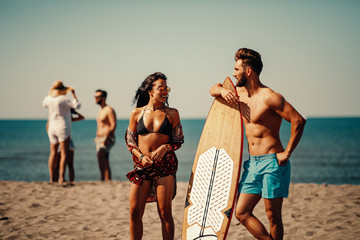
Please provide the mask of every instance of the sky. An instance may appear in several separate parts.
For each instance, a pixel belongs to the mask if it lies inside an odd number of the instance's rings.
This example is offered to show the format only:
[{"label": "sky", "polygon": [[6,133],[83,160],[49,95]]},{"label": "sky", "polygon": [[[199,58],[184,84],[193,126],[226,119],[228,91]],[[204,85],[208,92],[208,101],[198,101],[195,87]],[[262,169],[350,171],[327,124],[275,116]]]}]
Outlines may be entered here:
[{"label": "sky", "polygon": [[147,76],[158,71],[166,74],[168,86],[172,89],[169,99],[170,106],[178,109],[181,118],[206,118],[213,99],[208,91],[211,86],[229,76],[236,82],[232,76],[234,64],[234,55],[237,49],[245,47],[260,52],[264,65],[260,78],[263,84],[282,94],[304,117],[337,117],[360,116],[360,69],[358,65],[360,54],[360,2],[344,0],[262,1],[213,1],[209,0],[157,1],[148,1],[34,0],[0,0],[0,119],[47,119],[48,110],[40,105],[55,80],[61,80],[66,85],[74,87],[82,106],[79,112],[89,119],[95,118],[99,109],[94,100],[94,91],[99,88],[108,91],[107,103],[114,108],[119,119],[127,119],[133,107],[132,100],[138,87]]}]

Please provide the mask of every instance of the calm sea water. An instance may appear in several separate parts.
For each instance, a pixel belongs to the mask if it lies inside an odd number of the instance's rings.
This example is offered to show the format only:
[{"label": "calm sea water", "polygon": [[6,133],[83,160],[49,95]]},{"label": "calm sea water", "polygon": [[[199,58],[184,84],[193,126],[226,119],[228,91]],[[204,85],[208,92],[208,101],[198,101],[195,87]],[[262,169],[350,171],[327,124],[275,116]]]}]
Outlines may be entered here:
[{"label": "calm sea water", "polygon": [[[292,173],[291,182],[298,183],[360,184],[360,118],[312,118],[307,120],[307,124],[301,141],[291,158],[292,166]],[[48,169],[49,141],[45,130],[46,120],[0,120],[0,180],[31,181],[49,181]],[[73,123],[72,137],[76,147],[75,154],[75,161],[76,181],[99,180],[100,176],[97,161],[95,147],[93,140],[95,136],[96,126],[95,120],[86,120]],[[206,119],[182,119],[185,138],[185,144],[176,152],[179,160],[178,181],[188,182],[198,142]],[[126,180],[126,173],[132,170],[132,161],[124,140],[125,130],[128,124],[128,120],[119,120],[116,133],[117,141],[110,154],[110,161],[114,180]],[[290,124],[284,121],[281,130],[281,138],[285,146],[290,136]],[[243,160],[248,159],[247,144],[245,141]]]}]

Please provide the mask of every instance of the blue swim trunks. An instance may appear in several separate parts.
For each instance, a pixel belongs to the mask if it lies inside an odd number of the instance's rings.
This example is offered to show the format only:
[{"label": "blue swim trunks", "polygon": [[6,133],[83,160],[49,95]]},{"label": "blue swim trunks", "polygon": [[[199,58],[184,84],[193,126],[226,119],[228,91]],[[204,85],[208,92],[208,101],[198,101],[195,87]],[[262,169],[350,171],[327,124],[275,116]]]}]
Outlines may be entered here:
[{"label": "blue swim trunks", "polygon": [[239,184],[238,193],[242,193],[257,194],[261,196],[266,199],[272,199],[282,197],[288,197],[290,180],[290,169],[291,171],[290,160],[286,165],[282,166],[278,165],[278,160],[275,153],[271,154],[256,156],[250,156],[248,161],[244,162],[244,171],[241,180]]}]

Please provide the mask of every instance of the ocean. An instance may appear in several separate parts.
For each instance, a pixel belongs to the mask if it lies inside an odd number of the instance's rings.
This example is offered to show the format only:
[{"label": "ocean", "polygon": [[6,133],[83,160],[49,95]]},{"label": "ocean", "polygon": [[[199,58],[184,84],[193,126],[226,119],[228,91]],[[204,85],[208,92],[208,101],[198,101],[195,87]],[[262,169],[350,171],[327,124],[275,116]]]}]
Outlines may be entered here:
[{"label": "ocean", "polygon": [[[295,183],[340,184],[360,184],[360,118],[309,118],[301,140],[291,157],[292,170],[291,182]],[[45,127],[47,120],[0,120],[0,180],[24,181],[29,182],[49,181],[48,165],[49,143]],[[74,122],[72,126],[72,136],[75,146],[75,181],[97,181],[100,177],[97,161],[94,141],[96,126],[95,120],[85,120],[78,122]],[[188,182],[198,142],[206,119],[183,119],[182,123],[185,137],[185,143],[176,153],[179,160],[179,166],[177,176],[177,181]],[[116,132],[117,141],[110,153],[110,162],[113,180],[127,181],[126,173],[132,170],[132,163],[131,156],[126,147],[124,136],[129,120],[118,120],[118,126]],[[282,143],[285,147],[290,136],[290,124],[284,120],[280,131]],[[247,141],[244,145],[243,163],[248,158]]]}]

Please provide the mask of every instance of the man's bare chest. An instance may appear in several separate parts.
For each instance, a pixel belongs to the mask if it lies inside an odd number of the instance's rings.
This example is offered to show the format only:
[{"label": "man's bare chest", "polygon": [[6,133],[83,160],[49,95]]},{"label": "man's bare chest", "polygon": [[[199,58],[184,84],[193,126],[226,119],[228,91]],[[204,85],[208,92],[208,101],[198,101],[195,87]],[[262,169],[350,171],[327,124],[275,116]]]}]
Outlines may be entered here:
[{"label": "man's bare chest", "polygon": [[96,121],[99,123],[107,123],[108,121],[107,115],[106,112],[102,111],[100,111],[97,116]]},{"label": "man's bare chest", "polygon": [[260,124],[269,117],[269,114],[271,114],[271,110],[264,102],[261,98],[257,97],[250,98],[246,97],[240,97],[240,104],[241,112],[245,121],[245,123],[251,123]]}]

